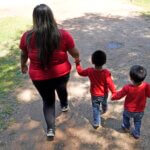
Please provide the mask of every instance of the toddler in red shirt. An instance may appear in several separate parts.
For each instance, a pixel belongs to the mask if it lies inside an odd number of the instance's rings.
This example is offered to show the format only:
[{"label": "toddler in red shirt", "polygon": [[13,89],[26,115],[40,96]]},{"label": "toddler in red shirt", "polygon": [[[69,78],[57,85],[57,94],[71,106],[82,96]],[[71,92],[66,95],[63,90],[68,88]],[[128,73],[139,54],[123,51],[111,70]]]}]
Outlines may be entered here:
[{"label": "toddler in red shirt", "polygon": [[113,93],[115,92],[115,88],[111,75],[110,71],[107,69],[103,69],[103,66],[106,62],[106,53],[100,50],[96,50],[92,55],[92,56],[91,60],[95,67],[92,67],[85,69],[82,68],[79,62],[81,61],[77,60],[76,61],[76,68],[79,75],[86,77],[88,77],[90,81],[90,89],[92,102],[93,114],[93,126],[96,130],[100,125],[101,127],[101,119],[100,114],[101,116],[100,106],[102,106],[102,110],[104,114],[107,110],[107,104],[108,90],[109,90]]},{"label": "toddler in red shirt", "polygon": [[139,65],[135,65],[131,67],[129,75],[132,83],[130,84],[125,85],[121,90],[117,92],[112,95],[112,100],[118,100],[125,96],[124,109],[123,116],[122,129],[126,131],[130,131],[130,119],[133,118],[134,122],[134,126],[135,128],[131,130],[131,133],[134,138],[138,139],[140,136],[140,131],[142,118],[144,114],[144,110],[146,105],[146,98],[149,97],[150,97],[150,84],[143,82],[146,77],[147,73],[146,69],[143,67]]}]

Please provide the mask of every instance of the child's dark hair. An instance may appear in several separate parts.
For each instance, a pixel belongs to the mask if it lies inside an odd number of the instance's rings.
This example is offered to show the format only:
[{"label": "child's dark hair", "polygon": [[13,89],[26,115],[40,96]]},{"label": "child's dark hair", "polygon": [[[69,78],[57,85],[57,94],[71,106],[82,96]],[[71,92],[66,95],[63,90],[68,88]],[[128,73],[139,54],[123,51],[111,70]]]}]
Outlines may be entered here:
[{"label": "child's dark hair", "polygon": [[135,65],[131,67],[130,71],[129,75],[130,73],[130,77],[135,83],[139,83],[143,81],[144,81],[145,77],[146,79],[147,72],[145,68],[139,65]]},{"label": "child's dark hair", "polygon": [[92,63],[96,66],[103,66],[106,62],[106,53],[104,51],[99,50],[95,51],[92,55]]}]

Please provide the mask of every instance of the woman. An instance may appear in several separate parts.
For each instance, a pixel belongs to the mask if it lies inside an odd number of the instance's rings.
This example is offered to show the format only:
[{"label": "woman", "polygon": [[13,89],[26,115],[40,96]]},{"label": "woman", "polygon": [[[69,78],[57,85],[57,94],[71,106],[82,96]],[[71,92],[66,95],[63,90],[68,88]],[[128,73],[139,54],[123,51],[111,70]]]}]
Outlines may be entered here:
[{"label": "woman", "polygon": [[51,10],[48,6],[44,4],[40,4],[34,8],[33,15],[33,26],[32,30],[25,32],[22,37],[20,42],[21,56],[21,69],[22,73],[27,73],[28,69],[27,62],[28,58],[30,60],[29,71],[29,75],[34,85],[43,99],[43,110],[45,119],[47,126],[47,137],[54,137],[55,133],[55,89],[57,93],[60,100],[61,107],[62,111],[68,111],[68,102],[67,95],[68,97],[67,88],[67,83],[69,79],[70,69],[71,71],[71,65],[68,60],[67,52],[75,59],[79,59],[79,53],[75,46],[74,41],[70,34],[66,31],[62,29],[58,29],[57,25],[54,18]]}]

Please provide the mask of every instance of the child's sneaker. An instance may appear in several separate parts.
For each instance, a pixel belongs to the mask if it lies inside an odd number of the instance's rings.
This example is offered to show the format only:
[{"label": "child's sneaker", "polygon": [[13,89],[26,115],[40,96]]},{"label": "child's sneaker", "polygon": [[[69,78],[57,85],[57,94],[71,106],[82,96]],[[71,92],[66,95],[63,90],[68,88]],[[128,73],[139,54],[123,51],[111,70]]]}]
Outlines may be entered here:
[{"label": "child's sneaker", "polygon": [[62,112],[65,112],[69,110],[69,106],[67,105],[68,106],[64,106],[61,108]]},{"label": "child's sneaker", "polygon": [[139,139],[141,137],[139,135],[135,135],[134,132],[131,132],[131,134],[135,139]]},{"label": "child's sneaker", "polygon": [[103,126],[97,124],[93,124],[93,128],[95,129],[99,129]]},{"label": "child's sneaker", "polygon": [[124,132],[129,133],[130,131],[131,130],[125,127],[124,126],[122,123],[121,127]]},{"label": "child's sneaker", "polygon": [[107,111],[107,109],[103,109],[102,114],[105,114]]},{"label": "child's sneaker", "polygon": [[107,107],[106,106],[102,106],[102,114],[105,114],[107,111]]}]

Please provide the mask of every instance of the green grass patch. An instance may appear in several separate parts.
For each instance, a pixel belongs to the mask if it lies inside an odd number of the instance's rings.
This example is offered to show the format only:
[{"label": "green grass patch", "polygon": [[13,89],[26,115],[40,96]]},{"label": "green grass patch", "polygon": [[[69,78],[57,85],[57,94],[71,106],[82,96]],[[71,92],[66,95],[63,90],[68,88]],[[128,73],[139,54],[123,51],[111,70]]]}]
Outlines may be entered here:
[{"label": "green grass patch", "polygon": [[142,6],[140,7],[144,8],[144,12],[142,12],[142,15],[148,17],[150,17],[150,0],[132,0],[133,4],[137,5],[138,6]]},{"label": "green grass patch", "polygon": [[7,17],[5,18],[1,18],[0,21],[0,70],[0,131],[5,128],[6,128],[8,124],[10,121],[10,117],[16,109],[17,105],[17,101],[15,95],[13,95],[14,92],[16,87],[18,87],[22,84],[23,78],[23,77],[20,71],[20,51],[18,47],[19,45],[20,38],[23,32],[30,26],[31,22],[30,20],[22,19],[24,18],[14,17]]},{"label": "green grass patch", "polygon": [[133,4],[135,4],[139,6],[141,6],[146,9],[149,10],[150,10],[150,0],[132,0]]}]

